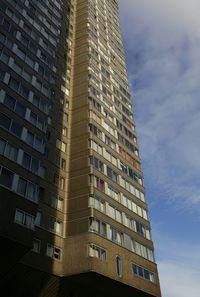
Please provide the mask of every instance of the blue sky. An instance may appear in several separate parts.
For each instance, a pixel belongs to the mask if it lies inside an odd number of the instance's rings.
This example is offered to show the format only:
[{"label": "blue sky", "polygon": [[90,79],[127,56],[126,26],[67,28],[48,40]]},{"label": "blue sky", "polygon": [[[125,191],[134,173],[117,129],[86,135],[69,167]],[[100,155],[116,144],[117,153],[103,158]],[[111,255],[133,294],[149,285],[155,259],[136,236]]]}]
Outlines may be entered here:
[{"label": "blue sky", "polygon": [[129,77],[133,93],[134,110],[139,143],[148,201],[150,218],[152,223],[152,233],[155,246],[155,252],[159,270],[163,297],[200,297],[200,291],[200,144],[200,16],[200,0],[120,0],[121,22],[128,65]]}]

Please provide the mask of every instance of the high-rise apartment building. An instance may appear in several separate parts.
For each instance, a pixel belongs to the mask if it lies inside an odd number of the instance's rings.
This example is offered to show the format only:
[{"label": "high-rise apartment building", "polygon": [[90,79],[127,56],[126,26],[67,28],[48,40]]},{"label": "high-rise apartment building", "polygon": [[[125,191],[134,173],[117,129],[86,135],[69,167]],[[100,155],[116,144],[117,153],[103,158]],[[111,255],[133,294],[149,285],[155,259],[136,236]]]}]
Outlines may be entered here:
[{"label": "high-rise apartment building", "polygon": [[160,297],[160,289],[152,242],[136,135],[120,28],[117,0],[0,0],[0,248],[1,252],[0,271],[0,287],[6,297],[94,297],[111,296]]}]

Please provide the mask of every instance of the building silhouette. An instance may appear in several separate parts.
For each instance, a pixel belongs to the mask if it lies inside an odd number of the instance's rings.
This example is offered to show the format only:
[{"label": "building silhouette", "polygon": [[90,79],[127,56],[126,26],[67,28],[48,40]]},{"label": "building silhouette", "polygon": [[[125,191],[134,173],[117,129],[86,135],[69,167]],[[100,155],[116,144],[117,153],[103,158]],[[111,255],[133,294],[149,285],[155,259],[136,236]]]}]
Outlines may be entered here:
[{"label": "building silhouette", "polygon": [[161,297],[156,263],[155,262],[142,174],[124,54],[119,21],[118,0],[0,0],[0,7],[0,243],[1,254],[0,277],[0,287],[6,297],[91,297],[110,296]]}]

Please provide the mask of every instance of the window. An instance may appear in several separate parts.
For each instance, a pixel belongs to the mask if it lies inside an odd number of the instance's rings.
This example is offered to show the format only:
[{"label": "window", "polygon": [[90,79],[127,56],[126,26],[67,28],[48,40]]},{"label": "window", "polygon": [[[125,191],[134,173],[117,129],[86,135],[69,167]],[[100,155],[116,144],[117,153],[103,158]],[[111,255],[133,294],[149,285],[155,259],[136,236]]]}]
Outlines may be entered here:
[{"label": "window", "polygon": [[114,165],[117,166],[117,158],[116,158],[106,150],[105,149],[104,157],[108,160]]},{"label": "window", "polygon": [[109,138],[106,134],[105,137],[105,143],[113,149],[116,150],[116,143],[111,140],[111,138]]},{"label": "window", "polygon": [[9,81],[9,86],[16,91],[18,91],[20,84],[19,82],[11,77]]},{"label": "window", "polygon": [[67,136],[67,129],[68,128],[64,127],[62,129],[62,134],[65,136]]},{"label": "window", "polygon": [[16,100],[10,96],[6,94],[4,101],[4,104],[9,108],[12,110],[14,110],[15,106]]},{"label": "window", "polygon": [[0,126],[6,129],[7,130],[9,130],[10,129],[11,119],[4,115],[5,114],[0,113]]},{"label": "window", "polygon": [[39,151],[41,151],[43,146],[43,140],[40,138],[36,136],[35,135],[34,144],[34,148]]},{"label": "window", "polygon": [[60,166],[64,171],[66,168],[66,160],[62,158],[61,158],[60,162]]},{"label": "window", "polygon": [[124,173],[128,174],[128,166],[121,161],[120,162],[120,168]]},{"label": "window", "polygon": [[90,140],[90,147],[95,150],[95,151],[101,155],[103,154],[103,150],[102,146],[95,142],[96,141]]},{"label": "window", "polygon": [[63,204],[64,202],[63,198],[59,197],[57,199],[57,203],[56,208],[60,210],[64,209],[63,208]]},{"label": "window", "polygon": [[113,186],[108,185],[107,194],[116,200],[119,200],[119,192],[112,187]]},{"label": "window", "polygon": [[28,131],[27,134],[26,141],[29,145],[33,146],[34,142],[34,134]]},{"label": "window", "polygon": [[90,124],[90,131],[94,133],[97,137],[101,138],[102,136],[102,132],[95,126],[96,125]]},{"label": "window", "polygon": [[61,260],[61,249],[48,243],[47,246],[46,255],[51,258],[57,260]]},{"label": "window", "polygon": [[4,34],[0,33],[0,43],[1,41],[3,45],[4,44],[6,39],[6,36]]},{"label": "window", "polygon": [[61,235],[62,235],[62,225],[63,225],[61,221],[56,218],[52,217],[50,217],[49,220],[49,230],[53,232],[54,233]]},{"label": "window", "polygon": [[110,229],[111,235],[111,237],[110,235],[112,241],[117,243],[121,245],[122,243],[122,234],[118,231],[112,227]]},{"label": "window", "polygon": [[27,196],[26,195],[27,181],[25,179],[21,178],[19,178],[17,190],[17,193],[23,196]]},{"label": "window", "polygon": [[36,253],[40,253],[41,241],[38,239],[34,238],[33,241],[33,246],[32,251]]},{"label": "window", "polygon": [[0,138],[0,154],[3,155],[4,155],[4,153],[6,145],[6,141],[4,139]]},{"label": "window", "polygon": [[33,173],[37,173],[39,169],[39,160],[36,159],[32,157],[31,164],[31,168],[30,168]]},{"label": "window", "polygon": [[67,146],[67,144],[58,139],[56,141],[56,147],[61,150],[61,151],[66,152]]},{"label": "window", "polygon": [[107,236],[106,224],[103,222],[102,222],[95,218],[90,218],[90,225],[89,230],[90,232],[94,232],[105,237]]},{"label": "window", "polygon": [[104,192],[105,190],[105,182],[101,179],[98,177],[94,176],[94,187],[95,187],[100,191]]},{"label": "window", "polygon": [[89,199],[90,203],[90,207],[93,207],[102,212],[105,213],[105,202],[101,199],[97,197],[90,197]]},{"label": "window", "polygon": [[37,185],[21,177],[19,177],[18,185],[17,188],[17,192],[18,194],[23,196],[29,200],[30,200],[37,203],[39,198],[39,190]]},{"label": "window", "polygon": [[35,220],[35,224],[36,226],[40,226],[41,224],[41,215],[42,215],[41,211],[37,211],[37,212]]},{"label": "window", "polygon": [[126,221],[126,223],[125,223],[127,227],[133,230],[134,232],[135,230],[135,223],[134,219],[133,219],[129,216],[127,214],[125,215]]},{"label": "window", "polygon": [[54,174],[54,184],[62,190],[65,190],[65,178],[56,174]]},{"label": "window", "polygon": [[114,261],[116,261],[115,266],[116,264],[116,272],[119,277],[123,276],[122,275],[122,267],[121,258],[118,256],[116,256],[116,260]]},{"label": "window", "polygon": [[6,148],[4,154],[4,156],[10,159],[11,160],[16,162],[18,154],[18,148],[17,148],[9,143],[7,143]]},{"label": "window", "polygon": [[145,229],[143,225],[137,221],[136,222],[136,232],[143,236],[144,238],[145,236]]},{"label": "window", "polygon": [[22,126],[17,123],[13,120],[12,122],[10,131],[15,135],[20,138],[22,133]]},{"label": "window", "polygon": [[97,246],[92,243],[89,246],[89,255],[90,257],[94,257],[99,259],[103,261],[106,261],[106,250],[101,247]]},{"label": "window", "polygon": [[65,178],[64,177],[60,177],[60,188],[61,190],[65,190]]},{"label": "window", "polygon": [[135,264],[132,264],[132,271],[134,275],[138,276],[147,280],[153,283],[155,283],[156,282],[155,277],[155,273],[151,272],[148,270]]},{"label": "window", "polygon": [[0,69],[0,81],[3,81],[4,79],[5,73],[6,72]]},{"label": "window", "polygon": [[44,177],[46,173],[46,168],[39,163],[41,162],[37,159],[36,159],[30,155],[24,152],[23,154],[22,165],[24,167],[29,170],[35,174],[40,175],[38,176]]},{"label": "window", "polygon": [[107,176],[114,181],[117,182],[117,178],[118,176],[115,171],[111,169],[111,168],[107,166]]},{"label": "window", "polygon": [[28,228],[34,230],[34,225],[35,217],[30,214],[18,209],[16,209],[14,221],[18,224],[23,225],[23,226]]},{"label": "window", "polygon": [[117,221],[121,223],[122,221],[122,215],[120,211],[119,211],[109,204],[108,205],[107,210],[107,214],[112,218]]},{"label": "window", "polygon": [[43,152],[44,148],[43,141],[43,139],[38,137],[29,131],[27,131],[26,139],[26,143],[33,147],[37,150],[41,152]]},{"label": "window", "polygon": [[31,156],[24,152],[22,161],[22,165],[26,168],[29,169],[30,168],[31,160]]},{"label": "window", "polygon": [[29,119],[30,122],[37,127],[42,130],[46,129],[45,128],[45,123],[44,119],[43,119],[33,112],[31,111]]},{"label": "window", "polygon": [[1,167],[0,168],[0,185],[4,186],[10,189],[12,189],[12,186],[14,174],[9,170],[5,168]]},{"label": "window", "polygon": [[101,172],[104,172],[104,167],[103,162],[96,158],[97,157],[91,156],[90,159],[90,164],[94,166],[95,168]]},{"label": "window", "polygon": [[60,210],[64,209],[63,208],[63,205],[64,201],[62,197],[56,197],[55,194],[52,194],[51,197],[51,203],[50,201],[51,206]]}]

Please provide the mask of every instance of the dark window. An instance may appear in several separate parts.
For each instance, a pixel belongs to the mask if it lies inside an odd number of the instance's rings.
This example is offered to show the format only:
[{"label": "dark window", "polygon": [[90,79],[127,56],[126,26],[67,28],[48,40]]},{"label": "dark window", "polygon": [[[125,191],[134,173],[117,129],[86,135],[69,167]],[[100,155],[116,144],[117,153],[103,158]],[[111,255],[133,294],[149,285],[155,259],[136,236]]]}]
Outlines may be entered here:
[{"label": "dark window", "polygon": [[32,67],[34,67],[35,63],[28,55],[26,58],[26,63],[28,64]]},{"label": "dark window", "polygon": [[23,44],[26,46],[28,46],[29,42],[29,40],[23,35],[21,35],[20,40],[22,43]]},{"label": "dark window", "polygon": [[5,168],[2,168],[2,170],[0,176],[0,184],[6,187],[11,188],[12,186],[13,177],[13,173]]},{"label": "dark window", "polygon": [[143,273],[143,269],[142,268],[138,266],[138,275],[142,277],[144,277]]},{"label": "dark window", "polygon": [[150,272],[148,270],[144,269],[144,277],[149,280],[150,280]]},{"label": "dark window", "polygon": [[136,229],[137,233],[138,233],[143,236],[145,236],[145,230],[142,224],[137,221],[136,222]]},{"label": "dark window", "polygon": [[19,137],[21,137],[22,131],[22,126],[17,123],[14,121],[13,120],[10,131],[14,134]]},{"label": "dark window", "polygon": [[39,65],[38,72],[42,77],[44,74],[44,68],[43,67]]},{"label": "dark window", "polygon": [[20,83],[19,85],[19,82],[12,78],[10,78],[9,85],[10,87],[16,91],[18,91],[19,87]]},{"label": "dark window", "polygon": [[47,58],[45,54],[42,52],[41,53],[40,58],[44,61],[46,61],[46,57]]},{"label": "dark window", "polygon": [[10,129],[11,119],[4,115],[5,114],[0,113],[0,126],[1,126],[6,129],[9,130]]},{"label": "dark window", "polygon": [[133,264],[132,266],[133,272],[133,273],[137,275],[138,274],[137,270],[137,266]]},{"label": "dark window", "polygon": [[118,255],[116,258],[116,271],[118,276],[121,276],[122,274],[122,268],[121,259]]},{"label": "dark window", "polygon": [[112,169],[107,166],[107,176],[116,182],[117,182],[117,175]]},{"label": "dark window", "polygon": [[6,20],[4,19],[2,26],[6,31],[9,31],[10,27],[10,23]]},{"label": "dark window", "polygon": [[4,34],[0,33],[0,40],[3,44],[6,40],[6,36]]},{"label": "dark window", "polygon": [[30,27],[29,27],[25,22],[23,26],[26,33],[31,34],[31,30],[32,31]]},{"label": "dark window", "polygon": [[4,100],[4,104],[9,108],[13,110],[15,107],[16,100],[10,96],[8,95],[7,94]]},{"label": "dark window", "polygon": [[39,161],[37,159],[33,158],[32,157],[31,167],[31,171],[35,173],[37,173],[39,168]]},{"label": "dark window", "polygon": [[18,193],[24,196],[26,195],[27,181],[25,179],[21,178],[19,178],[17,190]]},{"label": "dark window", "polygon": [[62,158],[61,161],[61,167],[62,169],[66,169],[66,160]]},{"label": "dark window", "polygon": [[3,51],[1,55],[1,59],[4,63],[8,64],[8,63],[10,56],[8,55],[4,52]]},{"label": "dark window", "polygon": [[34,142],[34,134],[28,131],[26,139],[26,141],[29,145],[33,146]]},{"label": "dark window", "polygon": [[15,110],[15,112],[23,118],[24,118],[26,111],[26,110],[25,106],[18,102],[17,102]]},{"label": "dark window", "polygon": [[4,155],[8,158],[14,161],[18,160],[17,159],[18,153],[18,148],[17,148],[9,143],[7,143],[6,148]]},{"label": "dark window", "polygon": [[37,115],[31,111],[30,118],[30,122],[35,125],[37,124]]},{"label": "dark window", "polygon": [[29,44],[29,48],[32,53],[36,54],[37,52],[37,48],[31,41]]},{"label": "dark window", "polygon": [[24,153],[23,156],[22,164],[25,168],[29,169],[30,168],[31,160],[31,156],[26,153]]},{"label": "dark window", "polygon": [[18,47],[17,53],[20,58],[24,60],[26,56],[26,53],[22,50],[19,48]]},{"label": "dark window", "polygon": [[15,36],[17,31],[16,30],[14,26],[12,25],[9,31],[11,35],[12,34],[14,36]]},{"label": "dark window", "polygon": [[20,94],[27,99],[28,99],[29,95],[29,89],[22,85],[20,87]]},{"label": "dark window", "polygon": [[0,154],[2,154],[3,155],[5,150],[6,142],[6,141],[1,138],[0,139]]},{"label": "dark window", "polygon": [[35,95],[34,94],[33,100],[33,104],[38,107],[39,107],[40,102],[40,98]]},{"label": "dark window", "polygon": [[2,81],[4,79],[5,71],[4,71],[0,69],[0,81]]}]

